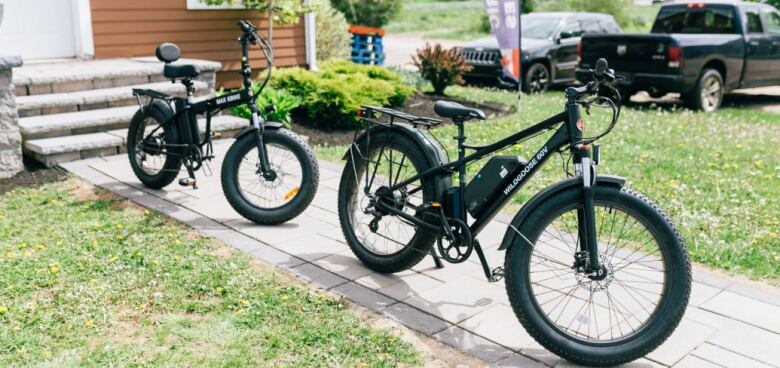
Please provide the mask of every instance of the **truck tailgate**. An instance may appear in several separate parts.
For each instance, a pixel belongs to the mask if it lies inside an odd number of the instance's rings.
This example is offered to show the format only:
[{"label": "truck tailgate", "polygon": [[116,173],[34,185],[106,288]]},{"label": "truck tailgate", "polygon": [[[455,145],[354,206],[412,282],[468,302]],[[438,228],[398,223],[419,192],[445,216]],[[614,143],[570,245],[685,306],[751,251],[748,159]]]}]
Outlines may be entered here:
[{"label": "truck tailgate", "polygon": [[580,68],[592,68],[598,58],[606,58],[610,66],[618,72],[632,74],[636,72],[645,72],[649,71],[660,72],[668,72],[668,47],[676,42],[668,35],[587,35],[582,37]]}]

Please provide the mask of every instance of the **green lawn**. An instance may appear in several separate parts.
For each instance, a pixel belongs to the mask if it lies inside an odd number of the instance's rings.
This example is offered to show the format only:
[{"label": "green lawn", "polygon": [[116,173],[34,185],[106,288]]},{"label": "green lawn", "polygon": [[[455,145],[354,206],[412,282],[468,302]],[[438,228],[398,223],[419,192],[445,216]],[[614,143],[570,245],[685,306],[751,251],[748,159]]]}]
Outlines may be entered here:
[{"label": "green lawn", "polygon": [[414,1],[406,0],[402,5],[402,9],[389,24],[384,27],[387,32],[391,33],[414,32],[421,32],[424,38],[431,39],[442,39],[469,40],[489,35],[489,25],[487,31],[483,28],[482,19],[485,15],[483,0],[449,1]]},{"label": "green lawn", "polygon": [[413,348],[390,331],[376,330],[360,320],[344,303],[304,288],[217,242],[203,237],[162,216],[142,210],[106,193],[94,193],[89,187],[72,179],[32,189],[18,189],[0,196],[0,366],[74,367],[79,366],[275,366],[416,366],[422,363],[419,355]]},{"label": "green lawn", "polygon": [[[645,106],[625,109],[617,126],[610,135],[601,140],[603,161],[599,173],[625,176],[629,186],[650,196],[668,212],[682,232],[694,260],[727,271],[770,280],[774,283],[780,282],[780,118],[775,114],[726,107],[714,114]],[[469,123],[467,127],[468,144],[483,144],[495,141],[562,110],[564,101],[562,91],[553,91],[544,95],[524,96],[515,115],[481,123]],[[506,209],[511,215],[525,201],[541,189],[564,177],[561,159],[554,157],[538,176],[515,197],[515,205]],[[450,87],[447,93],[463,98],[509,104],[517,103],[516,94],[468,87]],[[449,126],[431,130],[446,144],[451,157],[455,157],[455,126]],[[508,152],[530,157],[550,134],[523,143]],[[337,161],[345,151],[346,147],[317,147],[318,157]],[[604,126],[606,114],[594,110],[593,115],[584,117],[589,130]],[[471,166],[469,171],[473,174],[478,167]]]},{"label": "green lawn", "polygon": [[[388,25],[383,28],[390,33],[415,32],[421,32],[424,39],[470,40],[491,35],[487,24],[483,0],[466,0],[462,1],[442,0],[404,0],[401,10]],[[625,33],[648,33],[651,27],[660,6],[656,5],[651,6],[631,4],[626,8],[626,24],[622,25]],[[564,3],[554,2],[543,2],[537,1],[537,11],[569,11]]]}]

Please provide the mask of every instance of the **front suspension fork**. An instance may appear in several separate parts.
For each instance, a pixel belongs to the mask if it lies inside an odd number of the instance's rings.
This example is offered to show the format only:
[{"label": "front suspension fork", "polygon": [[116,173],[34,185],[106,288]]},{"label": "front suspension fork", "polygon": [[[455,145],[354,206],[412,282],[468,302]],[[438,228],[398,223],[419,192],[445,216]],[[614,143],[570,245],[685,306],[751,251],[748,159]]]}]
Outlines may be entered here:
[{"label": "front suspension fork", "polygon": [[265,179],[271,181],[275,180],[276,174],[270,167],[267,151],[263,139],[263,133],[264,131],[262,123],[256,107],[253,106],[252,110],[252,124],[255,129],[255,139],[258,153],[259,163],[258,173],[262,174]]},{"label": "front suspension fork", "polygon": [[583,181],[583,208],[577,210],[579,235],[580,240],[580,251],[587,255],[587,264],[585,268],[588,273],[595,273],[598,277],[602,271],[599,258],[598,242],[596,228],[594,201],[595,186],[596,182],[595,177],[595,166],[592,165],[588,152],[582,149],[581,154],[582,154],[580,166],[581,174]]}]

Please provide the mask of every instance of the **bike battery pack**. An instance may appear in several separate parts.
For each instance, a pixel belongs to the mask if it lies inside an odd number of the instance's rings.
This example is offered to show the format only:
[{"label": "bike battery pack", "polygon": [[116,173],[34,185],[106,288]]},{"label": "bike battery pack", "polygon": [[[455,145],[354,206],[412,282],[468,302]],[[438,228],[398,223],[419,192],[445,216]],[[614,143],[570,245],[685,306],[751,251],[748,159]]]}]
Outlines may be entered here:
[{"label": "bike battery pack", "polygon": [[521,157],[513,156],[493,156],[468,184],[465,191],[465,198],[466,208],[470,214],[476,218],[485,207],[493,194],[502,187],[507,185],[512,178],[510,174],[517,172],[527,165],[527,161]]}]

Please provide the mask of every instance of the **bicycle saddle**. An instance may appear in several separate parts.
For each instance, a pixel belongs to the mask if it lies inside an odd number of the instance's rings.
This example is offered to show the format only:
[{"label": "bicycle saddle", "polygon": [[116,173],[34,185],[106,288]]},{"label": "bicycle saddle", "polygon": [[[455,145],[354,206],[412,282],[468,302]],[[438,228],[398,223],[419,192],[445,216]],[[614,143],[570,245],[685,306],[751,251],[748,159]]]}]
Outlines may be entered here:
[{"label": "bicycle saddle", "polygon": [[481,120],[485,120],[486,116],[484,112],[478,109],[466,107],[458,103],[447,101],[440,101],[435,102],[434,109],[435,113],[440,116],[446,118],[450,118],[454,120],[465,121],[475,118]]},{"label": "bicycle saddle", "polygon": [[166,78],[179,79],[187,79],[197,77],[200,73],[200,69],[195,65],[187,64],[171,65],[170,63],[180,59],[180,49],[176,44],[166,42],[159,45],[156,49],[156,55],[159,60],[166,63],[163,70],[163,74]]}]

